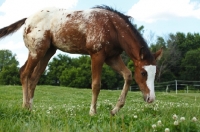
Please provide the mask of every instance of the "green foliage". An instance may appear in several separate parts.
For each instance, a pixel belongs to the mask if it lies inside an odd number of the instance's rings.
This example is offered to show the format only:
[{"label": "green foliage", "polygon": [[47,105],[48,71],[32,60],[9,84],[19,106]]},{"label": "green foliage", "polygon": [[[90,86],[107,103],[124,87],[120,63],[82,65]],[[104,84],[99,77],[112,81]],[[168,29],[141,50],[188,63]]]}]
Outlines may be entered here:
[{"label": "green foliage", "polygon": [[186,34],[186,35],[182,33],[177,33],[177,44],[181,51],[183,57],[185,56],[186,52],[191,51],[189,50],[193,50],[199,48],[200,48],[200,34],[198,33],[193,33],[195,34],[189,33]]},{"label": "green foliage", "polygon": [[150,48],[150,50],[154,53],[162,47],[166,48],[166,44],[167,45],[164,39],[165,38],[160,37],[157,37],[157,39],[156,44],[152,44]]},{"label": "green foliage", "polygon": [[131,60],[130,60],[127,65],[127,67],[131,70],[133,78],[132,85],[136,85],[136,83],[134,77],[134,62]]},{"label": "green foliage", "polygon": [[18,62],[15,57],[10,50],[0,50],[0,84],[7,85],[13,85],[20,84],[19,75],[19,68],[17,67],[19,63]]},{"label": "green foliage", "polygon": [[55,85],[60,85],[60,81],[59,79],[62,74],[62,72],[66,69],[67,69],[71,68],[72,62],[71,64],[72,60],[72,59],[66,55],[59,54],[58,56],[54,57],[52,61],[50,63],[49,61],[48,67],[48,71],[47,75],[48,81],[47,79],[48,84]]},{"label": "green foliage", "polygon": [[162,76],[161,79],[162,82],[166,82],[170,80],[176,80],[176,78],[174,74],[172,74],[174,73],[169,70],[168,70],[166,71],[165,72]]},{"label": "green foliage", "polygon": [[39,80],[38,85],[44,85],[50,83],[48,81],[47,74],[47,70],[45,70],[43,74],[41,76]]},{"label": "green foliage", "polygon": [[158,72],[157,80],[158,82],[174,80],[174,79],[181,80],[179,79],[192,80],[200,80],[199,75],[198,71],[199,71],[198,66],[200,63],[200,59],[198,58],[199,54],[197,50],[198,49],[200,48],[200,34],[198,33],[193,33],[195,34],[189,33],[186,34],[178,32],[175,34],[169,34],[165,39],[162,37],[158,37],[156,43],[151,45],[150,50],[151,48],[152,52],[156,52],[160,47],[164,47],[164,52],[162,57],[160,61],[157,62],[158,68],[159,74]]},{"label": "green foliage", "polygon": [[7,85],[18,85],[20,84],[19,75],[19,68],[17,68],[17,66],[13,64],[9,66],[5,66],[0,73],[0,84]]},{"label": "green foliage", "polygon": [[197,49],[188,51],[186,54],[184,59],[182,59],[182,61],[181,66],[182,66],[184,70],[182,71],[181,78],[187,80],[200,80],[200,48]]},{"label": "green foliage", "polygon": [[125,64],[126,66],[130,60],[130,59],[126,53],[124,52],[122,52],[121,57],[123,61]]},{"label": "green foliage", "polygon": [[[127,98],[125,106],[122,108],[116,116],[111,116],[109,112],[114,106],[120,94],[120,90],[111,91],[107,90],[101,90],[97,104],[97,115],[93,116],[89,116],[89,110],[91,98],[91,89],[81,89],[52,86],[37,86],[35,94],[33,110],[31,112],[21,108],[22,98],[21,86],[0,86],[0,132],[9,131],[13,132],[18,131],[23,132],[27,131],[36,132],[55,132],[59,131],[74,132],[92,132],[96,131],[105,132],[121,132],[119,131],[128,132],[156,132],[154,131],[164,132],[167,127],[172,132],[198,132],[200,129],[200,103],[198,100],[200,97],[199,93],[188,93],[176,94],[172,93],[168,94],[160,92],[156,94],[157,101],[152,104],[146,104],[142,99],[140,92],[129,92]],[[174,126],[175,121],[179,124]]]},{"label": "green foliage", "polygon": [[85,88],[91,87],[91,66],[90,68],[91,61],[89,56],[81,56],[81,57],[73,59],[72,60],[72,67],[64,70],[61,75],[60,78],[60,82],[62,86],[76,87]]},{"label": "green foliage", "polygon": [[0,50],[0,71],[4,68],[2,67],[8,66],[14,64],[15,64],[16,66],[20,63],[16,60],[15,55],[16,57],[15,53],[13,56],[13,53],[9,50]]},{"label": "green foliage", "polygon": [[[119,73],[117,73],[111,69],[111,68],[106,65],[103,66],[102,76],[101,87],[104,89],[113,89],[113,88],[115,89],[120,86],[119,82],[118,81],[117,74]],[[123,80],[122,77],[121,79]],[[122,84],[121,86],[123,86]]]},{"label": "green foliage", "polygon": [[[66,62],[60,59],[53,59],[53,60],[50,64],[49,73],[47,73],[47,77],[49,75],[54,75],[55,77],[57,71],[56,70],[57,70],[60,72],[58,76],[57,75],[59,84],[57,85],[73,87],[86,88],[90,88],[91,86],[91,75],[92,77],[91,68],[91,60],[89,56],[82,56],[78,58],[71,58],[70,60],[70,64],[66,67],[68,68],[60,68],[63,70],[59,70],[58,65],[55,64],[58,64],[62,66],[66,66]],[[103,68],[102,72],[102,76],[101,85],[102,89],[115,89],[118,87],[122,87],[124,82],[124,81],[121,75],[120,75],[114,71],[109,67],[106,65],[104,65]],[[67,56],[66,56],[62,55],[62,58],[69,57]],[[51,69],[55,69],[55,70],[51,71]],[[54,68],[53,68],[54,66],[58,66]],[[48,77],[49,78],[52,76]]]}]

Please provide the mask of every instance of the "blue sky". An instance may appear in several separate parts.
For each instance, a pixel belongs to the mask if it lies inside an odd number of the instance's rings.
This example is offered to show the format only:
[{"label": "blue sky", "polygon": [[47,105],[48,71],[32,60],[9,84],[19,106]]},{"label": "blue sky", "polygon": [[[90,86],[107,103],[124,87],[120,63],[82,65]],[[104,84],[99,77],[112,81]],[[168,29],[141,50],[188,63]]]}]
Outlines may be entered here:
[{"label": "blue sky", "polygon": [[[161,36],[166,37],[170,33],[182,32],[187,33],[189,32],[194,33],[200,33],[200,0],[0,0],[0,29],[23,18],[29,16],[35,12],[41,9],[46,7],[53,6],[64,8],[72,10],[81,10],[90,8],[96,5],[107,5],[112,7],[124,13],[133,17],[134,21],[133,22],[139,26],[143,25],[145,30],[144,38],[148,41],[153,34],[154,41],[157,36]],[[24,63],[27,57],[28,52],[24,45],[22,37],[22,29],[11,36],[5,38],[0,40],[0,49],[8,49],[17,55],[16,58],[20,63],[20,67]],[[69,55],[72,57],[76,57],[78,55]],[[56,54],[61,53],[60,51]]]}]

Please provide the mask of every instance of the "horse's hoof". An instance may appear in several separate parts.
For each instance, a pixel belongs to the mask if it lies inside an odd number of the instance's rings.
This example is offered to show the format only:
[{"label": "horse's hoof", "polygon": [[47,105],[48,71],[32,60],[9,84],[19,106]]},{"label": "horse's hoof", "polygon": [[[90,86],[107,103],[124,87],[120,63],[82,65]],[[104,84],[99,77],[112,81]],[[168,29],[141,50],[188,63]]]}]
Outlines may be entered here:
[{"label": "horse's hoof", "polygon": [[113,112],[115,111],[111,110],[110,113],[112,116],[115,116],[116,113]]},{"label": "horse's hoof", "polygon": [[22,108],[26,109],[30,111],[32,110],[31,106],[28,104],[24,104],[23,103]]},{"label": "horse's hoof", "polygon": [[91,111],[90,110],[89,115],[92,116],[96,115],[96,112]]}]

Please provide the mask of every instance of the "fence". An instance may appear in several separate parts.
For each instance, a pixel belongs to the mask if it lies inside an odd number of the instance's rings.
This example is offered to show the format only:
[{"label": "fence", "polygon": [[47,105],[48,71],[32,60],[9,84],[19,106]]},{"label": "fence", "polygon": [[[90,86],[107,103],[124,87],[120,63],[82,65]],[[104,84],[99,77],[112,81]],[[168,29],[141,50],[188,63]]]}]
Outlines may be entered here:
[{"label": "fence", "polygon": [[[180,92],[183,92],[188,93],[189,91],[192,92],[200,92],[200,81],[194,81],[178,80],[173,80],[175,81],[171,81],[159,83],[155,83],[155,91],[170,92],[171,92],[175,91],[177,95],[178,91]],[[130,87],[130,91],[138,91],[139,89],[140,88],[136,85],[134,85]]]}]

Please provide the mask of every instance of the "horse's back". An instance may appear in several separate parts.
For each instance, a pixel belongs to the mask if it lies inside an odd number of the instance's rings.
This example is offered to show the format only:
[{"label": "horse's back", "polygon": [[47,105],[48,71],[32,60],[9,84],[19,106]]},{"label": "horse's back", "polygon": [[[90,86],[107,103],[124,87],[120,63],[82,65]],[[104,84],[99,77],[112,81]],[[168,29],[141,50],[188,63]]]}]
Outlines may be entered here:
[{"label": "horse's back", "polygon": [[26,20],[24,32],[24,40],[27,45],[33,44],[35,46],[41,44],[43,40],[50,39],[52,44],[57,48],[63,51],[71,53],[76,53],[87,54],[92,50],[94,50],[90,52],[97,52],[104,47],[101,43],[105,43],[109,44],[108,38],[110,33],[110,29],[105,29],[106,27],[109,28],[110,22],[111,12],[105,10],[99,9],[91,9],[80,11],[68,11],[64,9],[52,8],[47,8],[40,11],[30,17]]}]

